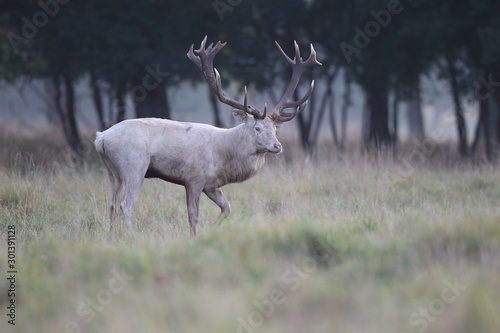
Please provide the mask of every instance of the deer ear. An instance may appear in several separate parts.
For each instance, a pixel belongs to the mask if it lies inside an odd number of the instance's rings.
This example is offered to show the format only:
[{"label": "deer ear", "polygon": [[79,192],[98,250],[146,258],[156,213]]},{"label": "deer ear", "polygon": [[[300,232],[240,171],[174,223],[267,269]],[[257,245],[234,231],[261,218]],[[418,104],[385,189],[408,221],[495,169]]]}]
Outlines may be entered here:
[{"label": "deer ear", "polygon": [[237,109],[233,109],[232,113],[234,118],[238,121],[243,123],[247,121],[247,118],[248,116],[246,112],[242,110]]}]

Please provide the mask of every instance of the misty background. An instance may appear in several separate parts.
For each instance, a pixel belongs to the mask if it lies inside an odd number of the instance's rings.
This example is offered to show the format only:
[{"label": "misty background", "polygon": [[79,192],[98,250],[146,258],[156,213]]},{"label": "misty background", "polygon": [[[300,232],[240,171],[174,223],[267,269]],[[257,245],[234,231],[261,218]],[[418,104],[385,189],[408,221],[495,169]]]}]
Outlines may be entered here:
[{"label": "misty background", "polygon": [[308,71],[302,79],[297,96],[304,94],[311,79],[316,80],[315,91],[303,113],[283,129],[286,133],[297,138],[306,152],[313,153],[320,141],[335,150],[344,151],[349,141],[356,142],[364,151],[397,150],[403,143],[431,141],[438,144],[450,144],[459,156],[495,160],[500,134],[499,100],[500,96],[500,22],[496,17],[500,10],[500,1],[484,0],[437,1],[383,0],[328,1],[324,0],[263,1],[236,0],[194,1],[161,0],[131,1],[127,0],[89,1],[68,0],[8,1],[0,3],[0,130],[13,129],[18,132],[35,133],[51,130],[61,134],[76,159],[82,158],[79,147],[84,137],[124,119],[135,117],[162,117],[181,121],[202,122],[227,127],[234,125],[229,108],[215,100],[199,71],[185,55],[192,43],[197,48],[206,34],[210,43],[220,41],[229,43],[214,61],[230,97],[242,99],[243,86],[248,86],[251,106],[262,109],[265,102],[270,106],[278,101],[290,79],[290,71],[273,43],[277,40],[288,55],[293,57],[293,40],[298,41],[303,59],[309,56],[309,44],[313,43],[323,66]]}]

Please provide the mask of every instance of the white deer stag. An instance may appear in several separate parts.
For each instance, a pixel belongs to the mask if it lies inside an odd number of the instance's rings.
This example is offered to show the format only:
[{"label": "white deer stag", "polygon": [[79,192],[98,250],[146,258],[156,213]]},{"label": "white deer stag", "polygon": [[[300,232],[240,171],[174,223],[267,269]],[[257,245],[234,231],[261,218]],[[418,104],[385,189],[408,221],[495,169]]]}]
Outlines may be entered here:
[{"label": "white deer stag", "polygon": [[[185,186],[191,236],[196,234],[200,195],[204,193],[221,208],[221,212],[216,223],[220,224],[230,213],[230,205],[220,188],[229,183],[242,182],[255,175],[264,163],[266,153],[281,153],[282,146],[276,137],[276,126],[292,119],[302,110],[314,87],[314,80],[305,96],[296,101],[289,101],[297,87],[300,77],[307,67],[321,64],[316,58],[316,53],[311,43],[309,59],[302,61],[297,43],[295,43],[295,57],[292,61],[276,42],[277,47],[293,70],[291,81],[283,96],[268,117],[265,105],[262,113],[248,105],[246,87],[243,104],[232,99],[222,90],[220,74],[213,66],[214,57],[227,43],[210,44],[206,49],[206,36],[199,49],[193,51],[193,44],[186,55],[199,67],[210,87],[221,102],[234,108],[233,115],[241,124],[233,128],[224,129],[205,124],[180,122],[163,119],[149,118],[125,120],[96,135],[95,147],[107,168],[112,188],[112,196],[110,216],[110,233],[113,237],[113,225],[118,211],[118,202],[122,188],[125,188],[124,198],[120,205],[129,231],[133,230],[132,215],[144,178],[157,178]],[[295,108],[295,112],[282,112],[288,108]]]}]

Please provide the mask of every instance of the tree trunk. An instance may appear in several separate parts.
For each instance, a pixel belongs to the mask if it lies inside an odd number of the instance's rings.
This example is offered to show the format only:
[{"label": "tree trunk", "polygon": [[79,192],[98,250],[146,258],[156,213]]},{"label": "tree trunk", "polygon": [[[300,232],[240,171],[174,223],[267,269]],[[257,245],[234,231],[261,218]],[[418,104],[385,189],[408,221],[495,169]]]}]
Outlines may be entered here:
[{"label": "tree trunk", "polygon": [[365,87],[367,98],[367,103],[369,115],[368,134],[368,145],[377,149],[377,150],[391,143],[391,137],[388,126],[389,122],[388,95],[388,81],[382,77],[372,83],[370,86]]},{"label": "tree trunk", "polygon": [[399,111],[400,93],[398,89],[396,89],[393,100],[392,105],[392,130],[393,156],[395,159],[397,154],[397,150],[399,127]]},{"label": "tree trunk", "polygon": [[53,95],[53,99],[54,107],[58,117],[60,125],[63,131],[64,136],[66,140],[70,136],[69,129],[67,125],[67,119],[65,111],[62,102],[62,97],[61,84],[60,79],[58,75],[52,75],[52,86],[54,90]]},{"label": "tree trunk", "polygon": [[455,65],[449,57],[447,60],[450,77],[450,83],[455,111],[457,127],[458,139],[459,139],[458,146],[459,153],[463,156],[467,156],[467,138],[466,125],[462,107],[460,99],[460,91],[458,83],[457,72]]},{"label": "tree trunk", "polygon": [[365,96],[365,99],[363,103],[362,110],[361,133],[364,147],[365,151],[369,146],[369,133],[370,113],[367,99]]},{"label": "tree trunk", "polygon": [[75,99],[74,84],[72,79],[67,74],[63,74],[63,82],[65,89],[66,98],[65,98],[67,121],[69,136],[67,139],[72,153],[72,157],[74,161],[79,161],[82,157],[81,144],[81,140],[77,124],[76,116]]},{"label": "tree trunk", "polygon": [[[312,153],[313,145],[310,140],[310,134],[311,130],[312,118],[314,115],[314,108],[309,107],[309,116],[306,115],[306,113],[302,112],[297,115],[297,123],[299,127],[299,134],[302,148],[308,154]],[[294,99],[296,100],[299,98],[297,89],[294,93]],[[315,98],[314,94],[308,99],[310,100]]]},{"label": "tree trunk", "polygon": [[350,74],[346,71],[344,74],[344,88],[343,103],[341,111],[341,125],[340,132],[341,130],[340,138],[339,147],[342,152],[345,148],[345,144],[347,133],[347,113],[348,109],[352,102],[351,99],[351,79]]},{"label": "tree trunk", "polygon": [[115,92],[116,102],[116,122],[114,123],[118,123],[124,120],[125,120],[126,110],[126,90],[124,86],[125,85],[120,84],[117,88]]},{"label": "tree trunk", "polygon": [[486,156],[489,162],[493,162],[493,156],[492,149],[491,136],[490,113],[489,99],[483,99],[480,103],[480,110],[483,121],[484,136],[485,150]]},{"label": "tree trunk", "polygon": [[339,147],[339,143],[337,129],[335,114],[335,104],[334,97],[332,89],[329,88],[327,92],[325,94],[325,99],[328,103],[328,107],[330,122],[330,126],[334,143],[337,148]]},{"label": "tree trunk", "polygon": [[491,134],[489,109],[489,105],[488,98],[482,98],[479,102],[479,118],[475,133],[474,141],[471,150],[472,154],[477,153],[477,149],[479,145],[481,138],[483,139],[485,152],[487,158],[490,163],[493,159],[491,139]]},{"label": "tree trunk", "polygon": [[56,75],[52,76],[52,85],[54,90],[51,94],[53,99],[53,105],[58,116],[60,125],[71,154],[71,160],[74,162],[79,162],[82,158],[81,141],[76,118],[74,85],[72,80],[69,75],[63,74],[65,75]]},{"label": "tree trunk", "polygon": [[158,82],[158,86],[154,89],[146,91],[145,96],[136,96],[135,101],[135,105],[136,117],[139,118],[154,117],[171,119],[170,110],[167,99],[167,86],[165,81],[161,81],[163,82]]},{"label": "tree trunk", "polygon": [[214,115],[214,123],[216,127],[225,127],[220,116],[220,110],[217,97],[216,96],[209,87],[208,91],[208,95],[209,99],[212,109],[212,111]]},{"label": "tree trunk", "polygon": [[332,135],[333,140],[336,147],[339,148],[339,141],[335,113],[335,102],[334,98],[333,87],[334,81],[338,73],[339,67],[336,67],[333,72],[329,72],[327,78],[326,87],[327,87],[319,110],[320,114],[318,118],[315,139],[316,142],[318,135],[322,122],[323,115],[328,103],[328,110],[330,123],[330,127]]},{"label": "tree trunk", "polygon": [[116,113],[115,108],[117,104],[116,97],[116,92],[114,88],[110,87],[109,89],[105,90],[107,103],[106,106],[105,113],[106,111],[107,122],[108,126],[111,126],[115,123],[116,119]]},{"label": "tree trunk", "polygon": [[422,109],[422,104],[420,84],[417,83],[410,97],[407,102],[407,113],[409,129],[410,138],[414,140],[423,140],[425,137],[423,118]]},{"label": "tree trunk", "polygon": [[318,116],[317,116],[313,126],[312,127],[311,141],[312,141],[315,146],[318,140],[323,118],[325,113],[326,104],[328,101],[329,95],[331,94],[331,90],[332,89],[327,86],[327,88],[324,94],[318,109]]},{"label": "tree trunk", "polygon": [[98,120],[99,125],[99,129],[102,131],[106,129],[106,123],[104,119],[104,112],[103,101],[100,87],[99,86],[98,80],[93,70],[90,70],[90,79],[89,83],[91,88],[92,94],[92,98],[95,108]]},{"label": "tree trunk", "polygon": [[[332,86],[338,72],[339,68],[337,67],[328,73],[326,80],[326,89],[319,104],[317,102],[318,94],[316,90],[314,90],[308,101],[307,110],[298,114],[297,119],[297,123],[299,127],[299,132],[302,148],[310,155],[316,147],[322,123],[326,110],[326,105],[330,103],[329,107],[330,119],[330,125],[332,132],[335,145],[338,146],[338,139],[336,131],[336,127],[334,114],[333,93]],[[298,89],[294,93],[294,99],[298,101],[299,97]]]},{"label": "tree trunk", "polygon": [[492,108],[489,110],[491,111],[490,116],[490,120],[494,121],[494,125],[492,129],[492,137],[494,138],[495,142],[495,146],[499,146],[497,145],[500,144],[500,90],[498,89],[494,91],[492,101]]}]

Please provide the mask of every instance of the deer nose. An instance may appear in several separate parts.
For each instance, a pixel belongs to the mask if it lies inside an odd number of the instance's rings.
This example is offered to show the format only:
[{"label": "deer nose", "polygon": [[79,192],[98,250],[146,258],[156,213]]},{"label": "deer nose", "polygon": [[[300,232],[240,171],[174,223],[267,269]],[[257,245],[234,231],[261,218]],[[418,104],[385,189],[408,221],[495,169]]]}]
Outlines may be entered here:
[{"label": "deer nose", "polygon": [[275,143],[273,147],[274,147],[274,152],[278,153],[282,151],[282,145],[279,143]]}]

